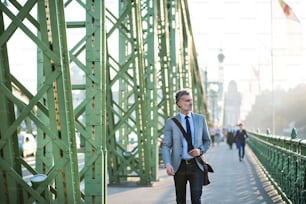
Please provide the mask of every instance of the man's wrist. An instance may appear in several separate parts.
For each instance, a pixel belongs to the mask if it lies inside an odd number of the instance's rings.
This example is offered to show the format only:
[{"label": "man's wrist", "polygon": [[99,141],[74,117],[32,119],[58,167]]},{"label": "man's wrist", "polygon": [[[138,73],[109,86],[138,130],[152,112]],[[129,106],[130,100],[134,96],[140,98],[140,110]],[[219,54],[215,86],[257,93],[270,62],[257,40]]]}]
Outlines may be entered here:
[{"label": "man's wrist", "polygon": [[205,152],[200,149],[200,155],[198,156],[202,156],[204,153]]}]

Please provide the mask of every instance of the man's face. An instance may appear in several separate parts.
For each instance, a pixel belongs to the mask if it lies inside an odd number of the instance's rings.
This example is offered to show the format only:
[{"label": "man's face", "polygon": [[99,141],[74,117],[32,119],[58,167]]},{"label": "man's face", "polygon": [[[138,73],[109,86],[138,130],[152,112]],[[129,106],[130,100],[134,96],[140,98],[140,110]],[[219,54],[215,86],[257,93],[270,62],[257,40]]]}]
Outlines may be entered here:
[{"label": "man's face", "polygon": [[192,112],[192,99],[191,95],[184,95],[182,96],[180,101],[178,101],[178,105],[180,108],[181,112],[186,113],[190,112],[191,110]]}]

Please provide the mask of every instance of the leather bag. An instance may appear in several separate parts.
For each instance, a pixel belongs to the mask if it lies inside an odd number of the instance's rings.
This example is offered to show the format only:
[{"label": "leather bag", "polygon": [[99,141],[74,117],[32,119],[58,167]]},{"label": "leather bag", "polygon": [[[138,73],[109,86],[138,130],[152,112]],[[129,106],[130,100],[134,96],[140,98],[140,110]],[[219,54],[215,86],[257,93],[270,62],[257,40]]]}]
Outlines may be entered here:
[{"label": "leather bag", "polygon": [[[195,158],[203,165],[204,171],[204,175],[203,186],[210,184],[210,182],[208,174],[209,172],[211,173],[215,172],[214,171],[211,165],[206,162],[204,158],[204,155],[200,156]],[[183,134],[188,144],[188,146],[192,147],[193,150],[193,146],[189,136],[188,135],[184,129],[179,121],[174,117],[172,117],[172,119],[179,128]]]},{"label": "leather bag", "polygon": [[207,163],[204,159],[204,156],[202,155],[199,160],[201,164],[202,162],[204,169],[204,176],[203,185],[205,186],[209,184],[210,184],[210,182],[208,174],[209,172],[211,173],[215,172],[214,171],[211,165]]}]

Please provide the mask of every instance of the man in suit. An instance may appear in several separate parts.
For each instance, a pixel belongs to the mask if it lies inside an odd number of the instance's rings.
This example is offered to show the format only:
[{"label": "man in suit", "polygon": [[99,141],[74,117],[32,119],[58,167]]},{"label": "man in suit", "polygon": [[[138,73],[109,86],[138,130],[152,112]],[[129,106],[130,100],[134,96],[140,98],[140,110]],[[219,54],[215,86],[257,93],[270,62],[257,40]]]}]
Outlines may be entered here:
[{"label": "man in suit", "polygon": [[199,162],[197,158],[203,155],[209,148],[211,143],[206,120],[204,115],[198,114],[192,112],[192,95],[186,90],[181,90],[177,92],[175,97],[176,103],[180,111],[175,117],[180,121],[186,132],[190,134],[192,143],[194,148],[192,149],[188,149],[188,144],[181,131],[171,118],[167,119],[164,131],[164,138],[162,148],[162,154],[163,160],[166,166],[166,171],[169,176],[174,176],[174,181],[176,193],[176,200],[177,204],[186,204],[186,189],[187,181],[189,181],[191,198],[192,204],[200,204],[201,202],[202,189],[204,176],[203,170],[203,165]]}]

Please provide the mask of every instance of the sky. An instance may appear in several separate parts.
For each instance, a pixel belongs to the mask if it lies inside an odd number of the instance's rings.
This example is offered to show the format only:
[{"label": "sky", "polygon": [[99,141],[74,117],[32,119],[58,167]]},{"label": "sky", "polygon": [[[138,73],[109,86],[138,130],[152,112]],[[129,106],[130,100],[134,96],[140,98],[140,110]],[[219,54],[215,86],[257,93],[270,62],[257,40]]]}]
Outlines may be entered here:
[{"label": "sky", "polygon": [[[300,0],[285,0],[299,19],[299,23],[294,22],[285,17],[277,0],[188,0],[194,38],[198,55],[198,61],[201,69],[208,71],[208,80],[215,81],[218,79],[218,67],[219,65],[217,57],[221,49],[225,56],[224,63],[224,68],[225,92],[230,80],[235,80],[238,85],[238,89],[243,95],[243,114],[247,114],[255,100],[255,96],[259,93],[259,88],[262,90],[280,87],[287,89],[295,87],[297,84],[306,82],[306,40],[302,37],[298,38],[299,40],[288,38],[287,31],[299,32],[301,37],[306,31],[306,1]],[[18,29],[9,42],[8,51],[16,56],[9,59],[12,73],[34,94],[36,91],[36,57],[36,50],[32,42],[29,38],[20,38],[24,34]],[[301,47],[302,51],[292,56],[285,54],[278,54],[270,47],[285,46],[290,45],[293,49],[297,44]],[[259,78],[255,78],[254,69],[259,73]],[[113,7],[112,0],[107,1],[111,2]]]},{"label": "sky", "polygon": [[[286,1],[300,20],[300,23],[293,22],[289,23],[287,18],[283,14],[280,6],[278,0],[216,0],[212,1],[208,0],[189,0],[189,6],[193,32],[198,54],[198,59],[201,69],[208,69],[208,77],[212,80],[216,80],[218,76],[218,63],[217,56],[221,48],[225,56],[224,63],[225,79],[226,83],[233,79],[238,82],[238,89],[242,91],[248,90],[250,80],[256,80],[253,69],[260,70],[260,79],[261,89],[272,89],[272,63],[273,65],[273,87],[281,86],[285,89],[292,88],[298,83],[305,82],[306,71],[305,52],[306,44],[302,37],[302,32],[306,33],[305,29],[306,15],[306,1],[294,1],[290,0]],[[286,41],[284,38],[292,24],[298,24],[299,30],[299,45],[303,50],[296,56],[289,56],[285,53],[282,54],[274,52],[273,58],[271,52],[271,11],[274,20],[272,20],[273,24],[272,34],[273,38],[273,47],[277,47],[280,42]],[[283,27],[277,25],[284,23]]]},{"label": "sky", "polygon": [[[201,69],[208,71],[208,81],[214,81],[218,80],[218,71],[219,63],[217,57],[221,49],[225,56],[224,63],[224,90],[227,91],[228,83],[232,80],[236,81],[238,86],[238,90],[242,95],[241,115],[239,120],[243,121],[255,102],[256,97],[261,91],[268,90],[274,90],[278,88],[289,90],[301,83],[306,83],[306,37],[303,38],[306,32],[306,1],[298,0],[285,0],[300,21],[298,22],[288,19],[284,14],[278,0],[188,0],[194,38],[198,55],[198,61]],[[279,48],[285,48],[285,51],[279,53]],[[257,78],[255,72],[259,73]]]}]

